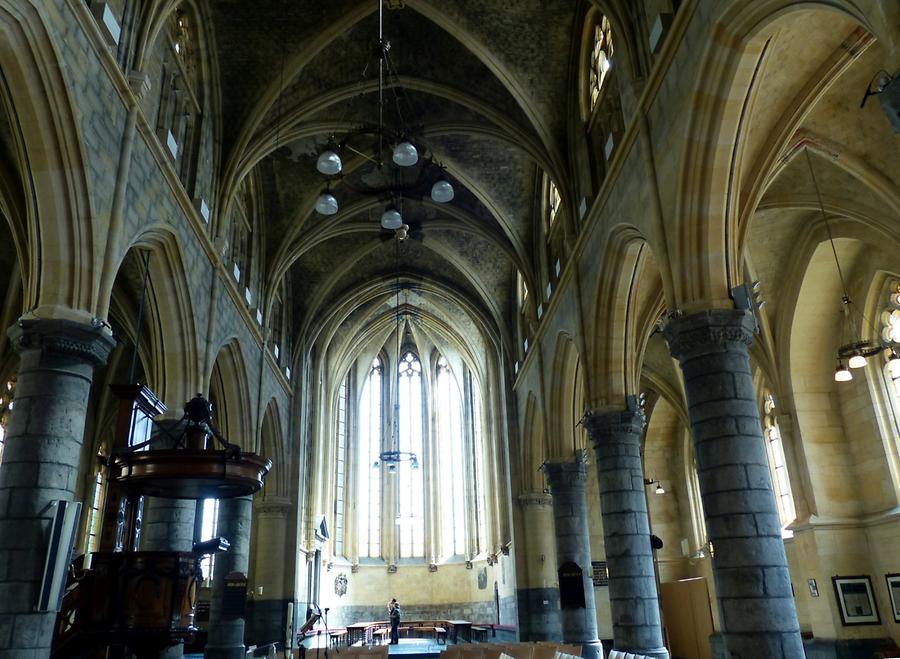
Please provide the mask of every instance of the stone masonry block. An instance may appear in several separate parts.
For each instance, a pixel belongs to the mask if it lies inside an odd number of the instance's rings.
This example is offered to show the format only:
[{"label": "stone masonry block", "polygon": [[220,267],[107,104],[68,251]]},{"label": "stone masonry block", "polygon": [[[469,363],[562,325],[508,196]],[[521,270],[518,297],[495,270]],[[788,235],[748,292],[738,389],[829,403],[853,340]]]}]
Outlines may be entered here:
[{"label": "stone masonry block", "polygon": [[[26,648],[49,648],[53,637],[53,626],[56,617],[54,613],[41,613],[17,614],[14,626],[13,638],[16,646]],[[38,656],[47,656],[48,654]]]},{"label": "stone masonry block", "polygon": [[709,354],[704,358],[692,360],[685,370],[685,379],[686,383],[705,374],[722,373],[728,373],[733,374],[738,373],[751,375],[749,360],[746,353],[731,351],[724,351]]},{"label": "stone masonry block", "polygon": [[747,485],[746,471],[743,465],[725,465],[714,469],[710,469],[705,475],[704,482],[705,491],[709,493],[729,491],[737,489],[745,489]]},{"label": "stone masonry block", "polygon": [[642,577],[648,575],[647,560],[647,556],[651,556],[651,565],[650,569],[652,572],[652,555],[649,549],[649,542],[647,554],[636,554],[630,553],[626,555],[614,557],[616,562],[614,563],[608,559],[612,558],[608,552],[607,557],[610,571],[611,597],[613,590],[613,581],[620,578],[633,577]]},{"label": "stone masonry block", "polygon": [[738,599],[720,598],[721,608],[724,618],[724,627],[727,632],[798,632],[798,624],[792,598],[783,598],[768,597]]},{"label": "stone masonry block", "polygon": [[736,398],[745,400],[756,400],[756,391],[752,377],[749,373],[735,373],[734,376]]},{"label": "stone masonry block", "polygon": [[762,442],[762,431],[760,421],[758,416],[753,416],[749,417],[736,417],[736,421],[738,429],[738,433],[741,434],[753,437],[758,437]]},{"label": "stone masonry block", "polygon": [[39,465],[38,472],[38,483],[41,488],[48,488],[58,490],[65,490],[73,492],[73,477],[77,477],[77,463],[74,465],[55,462],[45,462]]},{"label": "stone masonry block", "polygon": [[782,648],[782,634],[776,633],[736,633],[729,630],[727,637],[727,645],[730,656],[738,658],[764,657],[768,659],[802,659],[805,655],[801,647],[800,652],[795,654],[784,654]]},{"label": "stone masonry block", "polygon": [[759,566],[772,567],[782,566],[786,564],[783,541],[780,537],[762,537],[750,539],[742,538],[725,538],[713,539],[715,550],[715,561],[717,569],[733,567],[755,567]]},{"label": "stone masonry block", "polygon": [[759,535],[780,536],[782,527],[780,516],[776,511],[769,513],[755,513],[756,523]]},{"label": "stone masonry block", "polygon": [[[691,403],[689,407],[689,415],[692,426],[696,423],[723,416],[731,417],[738,416],[745,417],[758,415],[755,400],[714,400],[707,402]],[[688,400],[693,401],[693,397],[689,395]]]},{"label": "stone masonry block", "polygon": [[773,490],[771,476],[771,472],[767,464],[747,464],[745,467],[747,478],[748,487],[755,489],[766,490]]},{"label": "stone masonry block", "polygon": [[652,571],[649,575],[629,577],[622,577],[617,580],[617,588],[621,589],[620,592],[627,592],[631,598],[651,599],[656,603],[656,593],[655,576]]},{"label": "stone masonry block", "polygon": [[0,614],[0,652],[4,648],[8,648],[11,643],[11,636],[13,627],[14,617],[12,614]]},{"label": "stone masonry block", "polygon": [[702,443],[696,444],[696,451],[699,475],[702,483],[706,472],[717,469],[725,465],[743,465],[756,462],[757,452],[755,447],[748,444],[747,439],[741,435],[717,439]]},{"label": "stone masonry block", "polygon": [[757,537],[759,534],[756,524],[756,520],[754,514],[735,514],[737,515],[720,516],[707,519],[707,527],[708,533],[711,538],[731,537]]},{"label": "stone masonry block", "polygon": [[731,515],[745,513],[766,513],[771,511],[774,501],[771,491],[767,490],[734,490],[736,491],[711,493],[703,496],[703,505],[708,519],[724,515]]},{"label": "stone masonry block", "polygon": [[627,535],[629,536],[638,534],[638,527],[635,513],[629,512],[609,512],[603,511],[603,524],[604,536],[608,538],[618,535]]},{"label": "stone masonry block", "polygon": [[772,567],[763,569],[765,580],[765,593],[770,596],[788,598],[793,596],[790,574],[787,567]]},{"label": "stone masonry block", "polygon": [[765,595],[765,583],[764,568],[734,568],[722,567],[716,570],[715,580],[717,592],[723,597],[737,598],[746,597],[761,597]]},{"label": "stone masonry block", "polygon": [[630,492],[612,492],[604,494],[602,500],[603,510],[612,512],[623,511],[646,511],[646,500],[643,492]]},{"label": "stone masonry block", "polygon": [[4,583],[4,597],[0,603],[0,613],[11,613],[31,610],[36,602],[38,585],[27,581],[13,581]]},{"label": "stone masonry block", "polygon": [[738,434],[737,429],[737,424],[734,418],[727,416],[719,416],[694,423],[691,429],[693,438],[699,442],[722,437],[732,436]]},{"label": "stone masonry block", "polygon": [[691,394],[690,401],[694,404],[712,401],[731,400],[735,399],[735,389],[732,374],[725,372],[700,375],[685,383]]},{"label": "stone masonry block", "polygon": [[620,491],[634,491],[634,485],[633,484],[634,478],[631,472],[627,470],[612,470],[601,475],[599,482],[602,494]]},{"label": "stone masonry block", "polygon": [[[18,550],[33,551],[35,546],[42,541],[45,533],[45,527],[42,520],[22,519],[2,519],[0,523],[0,550]],[[50,528],[48,523],[46,528]]]},{"label": "stone masonry block", "polygon": [[0,486],[7,488],[34,487],[38,481],[38,474],[40,467],[40,463],[30,462],[25,463],[14,463],[16,468],[7,468],[3,474],[3,480]]}]

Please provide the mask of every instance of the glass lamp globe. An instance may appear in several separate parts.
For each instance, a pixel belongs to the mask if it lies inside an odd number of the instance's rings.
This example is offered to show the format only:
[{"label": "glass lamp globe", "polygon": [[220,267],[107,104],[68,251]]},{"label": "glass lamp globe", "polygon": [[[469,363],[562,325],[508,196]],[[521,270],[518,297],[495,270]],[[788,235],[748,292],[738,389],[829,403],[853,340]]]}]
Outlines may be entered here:
[{"label": "glass lamp globe", "polygon": [[336,175],[342,171],[342,162],[340,157],[333,149],[327,149],[320,154],[317,160],[316,169],[322,174],[328,176]]},{"label": "glass lamp globe", "polygon": [[320,214],[328,216],[336,214],[339,209],[338,203],[336,199],[332,194],[325,192],[320,195],[317,199],[315,207],[316,211]]},{"label": "glass lamp globe", "polygon": [[852,380],[853,376],[849,369],[841,363],[839,363],[835,371],[834,378],[835,382],[844,382]]},{"label": "glass lamp globe", "polygon": [[866,358],[860,354],[856,354],[851,356],[848,362],[849,367],[854,369],[859,368],[865,367],[866,363]]},{"label": "glass lamp globe", "polygon": [[611,61],[604,51],[603,53],[602,51],[600,61],[600,68],[603,73],[609,72],[611,65]]},{"label": "glass lamp globe", "polygon": [[896,352],[892,350],[888,362],[888,366],[889,372],[892,378],[900,378],[900,356],[898,356]]},{"label": "glass lamp globe", "polygon": [[411,142],[405,140],[397,144],[394,149],[392,158],[394,163],[403,167],[407,167],[415,165],[418,161],[418,153],[415,147]]},{"label": "glass lamp globe", "polygon": [[454,190],[452,186],[448,181],[441,179],[434,183],[431,190],[431,199],[438,203],[446,203],[450,201],[454,198]]},{"label": "glass lamp globe", "polygon": [[401,214],[394,206],[390,206],[383,212],[381,219],[381,225],[384,229],[393,230],[399,229],[403,225],[403,220]]}]

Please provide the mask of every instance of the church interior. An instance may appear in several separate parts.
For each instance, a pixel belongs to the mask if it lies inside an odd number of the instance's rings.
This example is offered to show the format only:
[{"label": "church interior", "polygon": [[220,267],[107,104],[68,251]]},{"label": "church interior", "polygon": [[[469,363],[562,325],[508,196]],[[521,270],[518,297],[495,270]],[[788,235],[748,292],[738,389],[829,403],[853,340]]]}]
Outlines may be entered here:
[{"label": "church interior", "polygon": [[863,659],[900,657],[900,3],[892,0],[34,0],[0,0],[0,607],[0,659],[296,656],[330,647],[333,655],[381,642],[393,656],[418,637],[435,643],[468,659],[537,658],[544,643],[588,659]]}]

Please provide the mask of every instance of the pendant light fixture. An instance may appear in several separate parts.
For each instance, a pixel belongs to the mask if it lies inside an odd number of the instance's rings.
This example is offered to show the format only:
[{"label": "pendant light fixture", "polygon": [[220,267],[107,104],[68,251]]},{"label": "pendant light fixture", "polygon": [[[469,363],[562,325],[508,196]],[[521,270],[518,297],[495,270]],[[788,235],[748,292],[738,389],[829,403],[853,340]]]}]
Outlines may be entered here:
[{"label": "pendant light fixture", "polygon": [[862,340],[860,330],[864,317],[857,318],[847,287],[843,271],[837,254],[836,247],[813,168],[808,146],[804,151],[819,209],[833,255],[841,287],[842,320],[841,337],[842,344],[838,347],[836,355],[837,363],[834,375],[835,382],[845,382],[854,379],[851,370],[866,367],[868,357],[882,353],[883,347],[870,340]]},{"label": "pendant light fixture", "polygon": [[[378,38],[375,50],[378,58],[377,68],[366,62],[360,85],[366,83],[366,72],[377,69],[377,104],[372,121],[355,126],[342,135],[331,135],[326,145],[317,155],[316,170],[330,182],[339,180],[344,187],[358,194],[395,200],[381,216],[381,227],[398,232],[404,224],[398,208],[404,197],[429,198],[436,203],[449,203],[456,195],[453,185],[444,172],[443,166],[404,118],[404,106],[410,105],[390,56],[391,44],[384,36],[383,0],[373,0],[378,2]],[[318,213],[328,216],[339,212],[339,199],[327,189],[318,197],[315,207]],[[362,158],[345,170],[343,158],[349,153]],[[363,96],[365,92],[361,90],[353,99]]]}]

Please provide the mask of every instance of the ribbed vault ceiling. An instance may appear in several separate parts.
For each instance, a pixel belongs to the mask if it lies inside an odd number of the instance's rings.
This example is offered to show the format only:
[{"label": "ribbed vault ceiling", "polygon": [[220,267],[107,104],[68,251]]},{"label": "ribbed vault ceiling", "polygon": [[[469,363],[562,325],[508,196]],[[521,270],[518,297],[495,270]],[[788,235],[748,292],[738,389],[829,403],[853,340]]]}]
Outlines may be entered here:
[{"label": "ribbed vault ceiling", "polygon": [[[562,180],[570,57],[578,4],[567,0],[522,0],[513,12],[503,0],[480,1],[476,10],[460,0],[406,0],[401,8],[384,10],[384,31],[399,84],[387,90],[388,98],[401,95],[404,120],[445,166],[457,194],[446,206],[415,198],[404,200],[404,219],[415,228],[412,238],[399,245],[378,224],[386,201],[360,194],[339,183],[332,187],[342,209],[337,215],[325,218],[314,211],[314,201],[325,185],[315,169],[315,159],[330,135],[376,119],[378,0],[334,0],[322,3],[220,1],[210,3],[223,106],[225,171],[231,172],[231,194],[250,176],[258,182],[266,215],[264,258],[268,286],[287,276],[294,294],[294,326],[303,342],[324,322],[338,325],[340,331],[316,333],[343,341],[358,340],[373,315],[392,313],[400,271],[407,308],[437,321],[430,331],[443,326],[461,336],[480,330],[485,347],[511,341],[517,270],[531,280],[537,203],[542,171]],[[362,161],[348,158],[343,171],[351,176]]]}]

